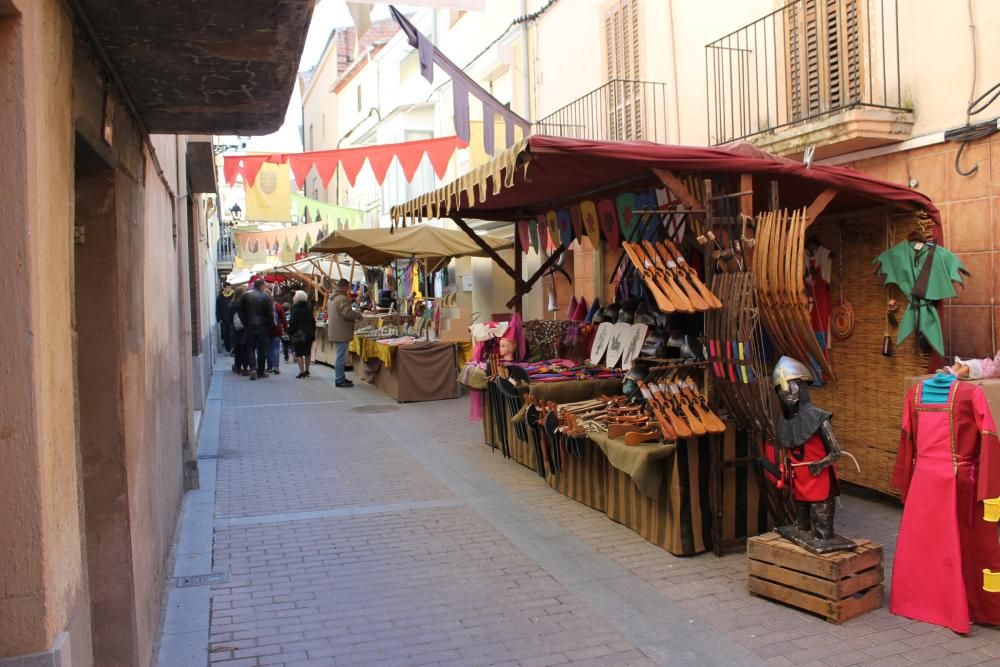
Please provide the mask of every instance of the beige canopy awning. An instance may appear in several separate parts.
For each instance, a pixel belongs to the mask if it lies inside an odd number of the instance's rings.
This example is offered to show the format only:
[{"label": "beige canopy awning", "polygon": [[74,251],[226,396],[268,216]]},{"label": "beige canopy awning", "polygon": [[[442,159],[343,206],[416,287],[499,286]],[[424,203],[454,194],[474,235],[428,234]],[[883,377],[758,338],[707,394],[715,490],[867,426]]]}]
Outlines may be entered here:
[{"label": "beige canopy awning", "polygon": [[490,256],[487,248],[497,251],[513,248],[513,242],[482,235],[472,238],[463,231],[446,229],[430,225],[418,225],[394,230],[386,228],[347,230],[336,230],[310,248],[312,252],[345,253],[361,264],[368,266],[384,266],[397,259],[411,259],[428,260],[433,269],[454,257],[473,256]]}]

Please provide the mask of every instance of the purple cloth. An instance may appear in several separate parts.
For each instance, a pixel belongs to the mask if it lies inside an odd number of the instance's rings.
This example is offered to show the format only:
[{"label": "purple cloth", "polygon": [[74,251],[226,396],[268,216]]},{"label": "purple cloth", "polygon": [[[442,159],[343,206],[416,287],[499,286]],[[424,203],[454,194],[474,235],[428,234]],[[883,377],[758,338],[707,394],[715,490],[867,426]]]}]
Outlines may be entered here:
[{"label": "purple cloth", "polygon": [[521,127],[526,137],[530,131],[530,123],[503,105],[479,85],[460,68],[446,57],[394,7],[390,6],[390,13],[405,34],[410,45],[418,50],[421,74],[431,83],[433,79],[433,65],[437,64],[452,79],[455,132],[464,141],[469,141],[470,135],[468,94],[472,94],[483,103],[484,117],[484,147],[489,154],[493,154],[494,142],[493,132],[485,131],[487,125],[492,127],[495,114],[499,113],[506,123],[505,139],[508,147],[514,144],[514,126]]},{"label": "purple cloth", "polygon": [[495,127],[495,118],[494,109],[490,101],[484,98],[480,98],[482,103],[483,125],[483,134],[484,148],[486,152],[491,155],[494,153]]}]

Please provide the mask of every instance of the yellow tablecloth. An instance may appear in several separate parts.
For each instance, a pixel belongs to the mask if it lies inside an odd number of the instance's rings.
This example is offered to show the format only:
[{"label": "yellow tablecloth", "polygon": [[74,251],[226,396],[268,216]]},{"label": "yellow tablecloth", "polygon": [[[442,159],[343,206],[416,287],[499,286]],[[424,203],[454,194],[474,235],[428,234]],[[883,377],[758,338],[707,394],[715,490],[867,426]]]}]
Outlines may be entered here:
[{"label": "yellow tablecloth", "polygon": [[355,336],[349,344],[348,350],[363,360],[374,359],[380,359],[386,368],[391,368],[394,355],[397,346],[388,345],[379,343],[374,339],[359,336]]},{"label": "yellow tablecloth", "polygon": [[[375,339],[359,336],[355,336],[349,344],[348,350],[363,360],[373,359],[380,359],[386,368],[391,368],[397,346],[378,343]],[[463,366],[471,359],[473,347],[471,342],[466,341],[454,343],[457,347],[457,363],[459,367]]]}]

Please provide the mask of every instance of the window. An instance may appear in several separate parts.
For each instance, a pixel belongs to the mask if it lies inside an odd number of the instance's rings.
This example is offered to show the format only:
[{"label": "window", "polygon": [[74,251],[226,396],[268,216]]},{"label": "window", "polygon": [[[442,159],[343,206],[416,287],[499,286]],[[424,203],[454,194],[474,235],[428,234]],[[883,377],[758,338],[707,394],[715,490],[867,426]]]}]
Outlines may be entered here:
[{"label": "window", "polygon": [[800,0],[784,8],[788,45],[786,58],[788,71],[787,92],[790,118],[794,120],[808,118],[833,108],[839,108],[858,101],[861,97],[862,61],[859,34],[859,0]]},{"label": "window", "polygon": [[495,78],[489,81],[488,88],[491,95],[510,109],[512,99],[513,87],[511,74],[511,70],[508,68],[501,74]]},{"label": "window", "polygon": [[321,138],[325,140],[326,136],[326,119],[325,112],[322,116],[321,137]]},{"label": "window", "polygon": [[605,56],[607,80],[614,83],[609,87],[609,124],[612,139],[623,140],[643,139],[641,88],[637,83],[640,79],[640,45],[639,0],[617,0],[606,9],[604,22]]},{"label": "window", "polygon": [[310,123],[308,133],[308,138],[309,144],[307,150],[313,150],[315,145],[314,142],[314,128],[312,123]]},{"label": "window", "polygon": [[356,87],[356,107],[357,112],[361,113],[363,106],[363,99],[362,88],[360,84]]},{"label": "window", "polygon": [[399,80],[402,82],[408,79],[419,71],[419,51],[413,50],[409,53],[408,53],[400,63],[400,71]]}]

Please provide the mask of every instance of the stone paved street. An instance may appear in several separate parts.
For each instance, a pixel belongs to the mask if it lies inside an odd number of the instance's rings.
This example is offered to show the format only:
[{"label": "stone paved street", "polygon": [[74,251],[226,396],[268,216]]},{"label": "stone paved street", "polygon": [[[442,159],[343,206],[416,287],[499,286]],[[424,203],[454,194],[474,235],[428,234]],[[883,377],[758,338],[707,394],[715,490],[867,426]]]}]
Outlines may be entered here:
[{"label": "stone paved street", "polygon": [[[213,667],[368,664],[540,665],[571,664],[820,665],[1000,664],[1000,630],[978,628],[968,637],[891,615],[884,607],[841,626],[747,595],[744,555],[677,557],[647,543],[626,528],[546,487],[534,473],[484,448],[480,425],[466,420],[467,400],[399,405],[362,383],[350,390],[334,389],[331,370],[316,366],[309,380],[296,380],[287,365],[285,374],[254,383],[219,370],[202,430],[205,487],[215,489],[211,572],[228,575],[228,581],[171,592],[159,665],[205,665],[206,654]],[[883,542],[889,567],[900,510],[847,495],[840,515],[842,532]],[[184,549],[185,533],[199,526],[196,511],[186,509],[176,572],[198,560]],[[211,617],[184,611],[201,589]],[[205,629],[175,620],[204,618]],[[182,652],[177,641],[206,642]]]}]

